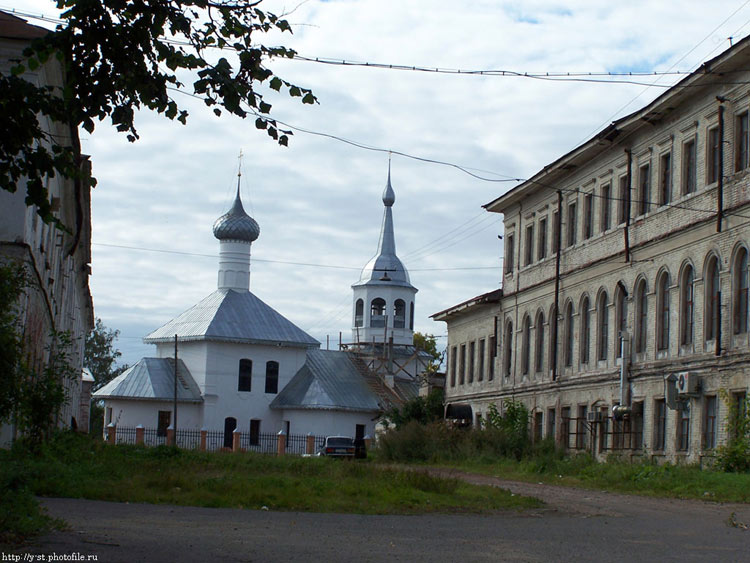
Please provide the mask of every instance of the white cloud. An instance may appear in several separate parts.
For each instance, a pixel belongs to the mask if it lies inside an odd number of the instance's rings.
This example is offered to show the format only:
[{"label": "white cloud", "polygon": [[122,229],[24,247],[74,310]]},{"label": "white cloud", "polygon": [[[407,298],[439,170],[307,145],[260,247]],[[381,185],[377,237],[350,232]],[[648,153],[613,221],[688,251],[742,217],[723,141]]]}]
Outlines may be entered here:
[{"label": "white cloud", "polygon": [[[138,340],[215,289],[218,246],[210,231],[214,220],[230,206],[236,185],[237,153],[244,149],[243,202],[261,226],[261,237],[254,243],[251,287],[256,294],[325,344],[327,333],[337,343],[339,330],[348,339],[351,319],[351,284],[360,277],[357,269],[320,268],[260,261],[285,261],[362,268],[376,250],[388,156],[318,136],[295,132],[287,149],[279,148],[248,120],[214,116],[198,101],[186,97],[177,99],[191,111],[187,127],[144,112],[137,116],[141,140],[131,145],[104,122],[82,140],[100,184],[93,193],[94,234],[92,286],[96,312],[109,327],[122,329],[120,345],[129,364],[151,350]],[[726,38],[746,35],[750,8],[728,0],[672,2],[637,1],[605,4],[597,1],[465,2],[349,0],[303,2],[289,17],[295,33],[270,36],[269,43],[286,44],[305,56],[471,70],[490,69],[526,72],[562,72],[691,69],[728,46]],[[284,94],[268,93],[275,117],[293,125],[377,147],[461,165],[488,176],[528,177],[618,117],[630,113],[663,91],[642,86],[440,74],[327,65],[274,59],[269,66],[287,80],[313,89],[321,104],[307,107]],[[479,181],[453,168],[393,156],[392,171],[397,200],[394,209],[397,247],[418,289],[416,329],[442,335],[445,325],[428,320],[430,314],[499,286],[501,217],[485,217],[481,207],[514,185]],[[53,14],[54,3],[42,0],[10,0],[19,10]],[[100,243],[210,255],[206,257],[113,248]],[[268,11],[283,12],[284,2],[263,2]],[[659,79],[660,84],[674,83],[676,76]],[[498,269],[451,270],[494,266]]]}]

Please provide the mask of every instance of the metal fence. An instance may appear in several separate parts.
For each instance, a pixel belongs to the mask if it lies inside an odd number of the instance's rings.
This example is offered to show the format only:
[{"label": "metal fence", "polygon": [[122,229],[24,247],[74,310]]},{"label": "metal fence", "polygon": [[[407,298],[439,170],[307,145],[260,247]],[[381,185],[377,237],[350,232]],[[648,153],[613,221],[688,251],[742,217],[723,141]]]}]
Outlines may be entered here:
[{"label": "metal fence", "polygon": [[[262,433],[254,434],[243,432],[240,436],[240,448],[246,451],[275,454],[278,449],[278,433]],[[200,449],[202,430],[194,429],[178,429],[176,436],[177,446],[184,449]],[[205,431],[206,437],[206,451],[218,451],[226,447],[230,448],[233,441],[233,435],[230,435],[230,440],[226,441],[225,432],[218,430]],[[307,453],[307,447],[308,435],[292,435],[287,436],[285,453],[289,454],[300,455]],[[167,437],[166,432],[162,433],[155,428],[143,428],[143,444],[147,446],[167,445]],[[117,444],[136,444],[137,438],[137,427],[116,426],[115,431]],[[313,454],[323,447],[325,440],[325,436],[313,436]]]},{"label": "metal fence", "polygon": [[258,433],[257,435],[253,435],[250,433],[242,433],[240,440],[240,447],[245,450],[263,453],[276,453],[277,451],[278,435],[271,433]]},{"label": "metal fence", "polygon": [[611,417],[606,417],[592,422],[583,418],[562,418],[562,434],[563,446],[570,449],[587,450],[595,444],[600,452],[625,451],[640,450],[643,446],[643,424],[642,419],[638,418],[622,421],[615,420]]}]

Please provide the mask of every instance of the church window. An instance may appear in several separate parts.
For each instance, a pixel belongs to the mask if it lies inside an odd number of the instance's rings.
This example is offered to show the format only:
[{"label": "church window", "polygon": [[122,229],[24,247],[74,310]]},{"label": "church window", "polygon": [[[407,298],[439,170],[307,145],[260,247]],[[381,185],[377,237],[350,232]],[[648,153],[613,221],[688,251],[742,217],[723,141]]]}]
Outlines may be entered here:
[{"label": "church window", "polygon": [[574,331],[574,311],[572,302],[568,302],[565,311],[565,332],[564,336],[565,340],[564,355],[564,363],[566,367],[571,367],[573,363]]},{"label": "church window", "polygon": [[720,284],[718,260],[716,256],[712,256],[709,261],[706,275],[704,276],[706,288],[705,306],[706,310],[705,317],[705,341],[714,340],[718,334],[719,322],[720,292]]},{"label": "church window", "polygon": [[512,322],[508,322],[505,329],[503,352],[503,370],[505,378],[509,378],[511,374],[512,362],[512,351],[513,329]]},{"label": "church window", "polygon": [[580,322],[581,326],[580,327],[581,334],[580,343],[580,359],[582,364],[589,364],[590,332],[591,332],[590,321],[590,309],[588,297],[584,297],[581,305],[580,314],[581,319]]},{"label": "church window", "polygon": [[748,253],[743,247],[738,253],[735,259],[733,267],[733,330],[734,334],[742,334],[748,332]]},{"label": "church window", "polygon": [[386,327],[386,302],[381,298],[374,298],[371,303],[370,326],[373,327]]},{"label": "church window", "polygon": [[239,362],[238,391],[248,392],[251,391],[252,377],[252,360],[248,359],[241,359]]},{"label": "church window", "polygon": [[608,298],[606,292],[603,291],[599,296],[597,306],[598,339],[597,340],[597,359],[601,361],[607,359],[608,343],[608,333],[609,329],[608,316]]},{"label": "church window", "polygon": [[355,322],[354,327],[363,327],[364,303],[362,299],[357,299],[355,306]]},{"label": "church window", "polygon": [[680,305],[681,321],[681,344],[685,346],[693,344],[694,316],[694,290],[693,286],[694,278],[693,270],[691,266],[687,266],[683,274],[680,290],[681,301]]},{"label": "church window", "polygon": [[669,276],[667,272],[663,272],[660,277],[657,283],[657,306],[656,331],[657,349],[661,351],[669,350],[670,329],[670,315]]},{"label": "church window", "polygon": [[405,328],[405,303],[402,299],[397,299],[394,304],[394,320],[393,324],[394,328]]},{"label": "church window", "polygon": [[412,330],[414,329],[414,302],[410,303],[410,316],[409,329]]},{"label": "church window", "polygon": [[278,393],[278,384],[279,366],[278,362],[274,361],[267,361],[266,367],[265,393]]},{"label": "church window", "polygon": [[646,352],[647,340],[648,307],[647,298],[647,294],[646,281],[642,279],[639,283],[636,292],[636,299],[635,308],[636,306],[635,319],[636,324],[635,333],[635,353],[642,354]]},{"label": "church window", "polygon": [[540,310],[537,314],[535,326],[535,370],[538,374],[543,371],[544,347],[544,313]]},{"label": "church window", "polygon": [[530,318],[527,314],[523,319],[522,341],[521,371],[523,375],[527,375],[529,371],[530,357],[531,324]]}]

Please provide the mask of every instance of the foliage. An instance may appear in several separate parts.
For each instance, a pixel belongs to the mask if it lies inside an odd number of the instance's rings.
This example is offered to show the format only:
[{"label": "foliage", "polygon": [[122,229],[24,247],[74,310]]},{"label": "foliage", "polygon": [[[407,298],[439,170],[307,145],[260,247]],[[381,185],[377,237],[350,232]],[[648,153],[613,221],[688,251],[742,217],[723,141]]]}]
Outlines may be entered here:
[{"label": "foliage", "polygon": [[522,402],[510,399],[504,402],[505,414],[501,416],[494,402],[489,406],[485,424],[486,428],[491,428],[501,432],[506,436],[511,451],[514,456],[519,459],[526,451],[530,445],[530,439],[528,426],[530,417],[529,411]]},{"label": "foliage", "polygon": [[10,452],[0,451],[0,479],[4,479],[12,466],[25,468],[19,475],[28,491],[40,496],[60,496],[126,502],[142,502],[200,506],[282,510],[374,514],[405,514],[462,510],[471,512],[538,506],[537,501],[491,487],[472,486],[454,479],[444,479],[422,473],[379,466],[367,461],[344,461],[321,457],[278,456],[249,453],[212,453],[175,449],[170,447],[110,446],[72,432],[59,434],[35,453],[19,446]]},{"label": "foliage", "polygon": [[443,419],[443,401],[444,393],[443,389],[435,388],[425,397],[418,396],[407,401],[400,407],[394,407],[385,413],[384,418],[386,423],[395,425],[397,429],[412,421],[422,424],[426,424]]},{"label": "foliage", "polygon": [[14,421],[27,440],[37,446],[50,434],[60,410],[66,401],[66,382],[78,377],[69,360],[70,338],[67,333],[52,333],[47,351],[48,360],[41,370],[35,371],[25,361],[24,347],[18,323],[19,302],[25,291],[29,291],[29,281],[24,266],[13,263],[0,265],[0,370],[0,422]]},{"label": "foliage", "polygon": [[19,393],[14,412],[16,423],[24,435],[24,439],[37,448],[45,439],[50,437],[60,410],[68,400],[67,389],[67,382],[75,380],[78,376],[70,361],[69,352],[71,344],[68,333],[55,332],[47,349],[49,359],[39,373],[25,367],[20,369]]},{"label": "foliage", "polygon": [[725,404],[729,413],[727,421],[727,443],[716,447],[716,465],[720,470],[728,472],[750,472],[750,400],[746,398],[734,402],[731,395],[724,389],[720,389],[719,393],[722,400]]},{"label": "foliage", "polygon": [[425,372],[428,376],[435,373],[439,370],[443,360],[445,352],[439,352],[437,349],[437,344],[436,337],[431,334],[424,334],[418,331],[413,334],[413,345],[419,350],[427,352],[431,357],[426,367]]},{"label": "foliage", "polygon": [[22,342],[18,328],[18,314],[19,300],[27,283],[26,272],[23,266],[14,263],[0,264],[0,375],[0,423],[11,421],[14,406],[19,399],[20,387],[20,368],[22,356]]},{"label": "foliage", "polygon": [[[266,47],[257,40],[259,35],[275,32],[292,32],[288,21],[258,8],[259,2],[237,2],[230,0],[152,0],[147,3],[56,0],[65,23],[43,37],[34,39],[24,53],[25,59],[11,68],[11,73],[0,77],[0,187],[14,193],[20,180],[26,179],[26,205],[36,205],[38,214],[46,221],[54,221],[45,179],[58,174],[81,183],[81,150],[74,133],[71,145],[43,128],[37,116],[48,118],[76,133],[80,126],[91,134],[96,122],[110,118],[112,125],[132,142],[139,138],[134,119],[137,111],[144,108],[185,124],[189,113],[172,97],[177,92],[200,98],[218,117],[223,111],[243,118],[254,115],[256,128],[264,130],[281,145],[287,145],[291,131],[281,129],[269,115],[271,108],[262,89],[284,90],[307,105],[317,101],[312,92],[281,79],[262,63],[272,57],[292,58],[296,52],[284,47]],[[50,60],[60,61],[66,81],[62,89],[25,80],[24,73],[36,71]],[[182,82],[187,75],[193,83],[188,86]],[[219,55],[227,51],[229,58]]]},{"label": "foliage", "polygon": [[121,356],[121,352],[114,347],[114,343],[121,331],[107,328],[100,318],[96,318],[95,327],[86,337],[85,346],[84,365],[91,373],[95,380],[94,390],[98,389],[111,380],[119,375],[129,367],[129,365],[115,366],[116,361]]}]

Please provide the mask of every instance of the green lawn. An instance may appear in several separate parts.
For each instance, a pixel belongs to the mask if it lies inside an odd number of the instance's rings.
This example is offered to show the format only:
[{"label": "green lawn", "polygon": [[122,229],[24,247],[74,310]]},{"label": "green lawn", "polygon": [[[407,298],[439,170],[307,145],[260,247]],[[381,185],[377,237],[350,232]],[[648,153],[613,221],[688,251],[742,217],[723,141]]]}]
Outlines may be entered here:
[{"label": "green lawn", "polygon": [[0,501],[0,530],[6,530],[3,542],[29,535],[29,528],[45,529],[49,522],[24,519],[24,528],[16,530],[20,514],[28,515],[31,495],[83,498],[103,500],[237,508],[372,514],[409,514],[458,511],[480,512],[537,507],[541,504],[538,500],[519,496],[497,488],[468,485],[459,480],[432,477],[423,472],[405,471],[384,467],[368,461],[239,453],[207,453],[162,447],[150,448],[139,446],[107,446],[82,436],[63,434],[34,455],[17,447],[14,451],[0,451],[0,486],[6,492]]}]

